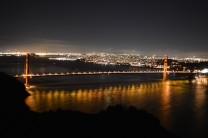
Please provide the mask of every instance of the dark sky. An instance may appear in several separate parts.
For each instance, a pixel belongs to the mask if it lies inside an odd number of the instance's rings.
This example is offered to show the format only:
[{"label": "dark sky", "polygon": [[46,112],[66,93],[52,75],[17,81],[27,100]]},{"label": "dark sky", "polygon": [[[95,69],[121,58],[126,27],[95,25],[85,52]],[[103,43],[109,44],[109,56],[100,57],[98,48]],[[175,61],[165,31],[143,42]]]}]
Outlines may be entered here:
[{"label": "dark sky", "polygon": [[125,53],[152,55],[154,54],[159,55],[167,54],[173,56],[208,56],[208,2],[197,0],[134,0],[39,0],[27,1],[19,0],[0,0],[0,51],[7,50],[18,50],[38,52],[54,52],[58,51],[63,52],[90,52],[95,51],[102,52]]}]

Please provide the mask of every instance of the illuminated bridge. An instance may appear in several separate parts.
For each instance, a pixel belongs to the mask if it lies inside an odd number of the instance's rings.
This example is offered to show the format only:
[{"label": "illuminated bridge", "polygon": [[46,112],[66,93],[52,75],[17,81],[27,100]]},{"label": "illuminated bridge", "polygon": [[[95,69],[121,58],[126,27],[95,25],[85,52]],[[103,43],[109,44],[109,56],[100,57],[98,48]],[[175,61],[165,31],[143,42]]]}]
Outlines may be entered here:
[{"label": "illuminated bridge", "polygon": [[[27,74],[17,75],[13,77],[36,77],[51,76],[59,76],[74,75],[100,75],[104,74],[102,75],[107,74],[107,75],[114,74],[145,74],[149,73],[147,74],[156,73],[164,73],[164,71],[106,71],[100,72],[101,71],[97,72],[74,72],[58,73],[48,73],[44,74],[46,73],[38,74]],[[167,74],[174,73],[190,73],[192,72],[182,71],[176,71],[178,72],[172,71],[167,71]]]},{"label": "illuminated bridge", "polygon": [[164,66],[163,71],[108,71],[86,72],[71,72],[53,73],[49,73],[35,74],[29,73],[29,54],[26,54],[26,61],[25,70],[25,74],[17,75],[16,75],[13,77],[20,78],[25,78],[25,85],[28,86],[29,86],[29,78],[36,77],[41,77],[58,76],[76,75],[102,75],[119,74],[152,74],[163,74],[163,80],[167,80],[167,76],[172,73],[174,74],[178,73],[185,74],[193,74],[192,72],[184,71],[168,71],[167,68],[167,64],[168,56],[165,55],[164,60]]}]

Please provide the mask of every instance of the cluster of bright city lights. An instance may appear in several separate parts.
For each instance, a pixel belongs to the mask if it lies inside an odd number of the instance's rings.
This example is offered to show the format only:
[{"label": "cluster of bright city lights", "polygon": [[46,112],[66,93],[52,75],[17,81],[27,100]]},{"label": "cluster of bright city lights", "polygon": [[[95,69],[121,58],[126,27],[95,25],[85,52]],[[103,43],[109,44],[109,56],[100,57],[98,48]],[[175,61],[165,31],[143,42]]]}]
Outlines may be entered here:
[{"label": "cluster of bright city lights", "polygon": [[[151,56],[135,54],[122,54],[102,53],[93,52],[91,53],[73,53],[53,52],[54,53],[50,52],[45,53],[45,52],[36,53],[28,52],[31,56],[35,56],[44,57],[48,58],[49,60],[74,61],[80,60],[81,61],[91,63],[105,65],[125,65],[141,67],[147,67],[159,69],[163,69],[164,65],[164,56],[157,56],[155,55]],[[171,59],[171,63],[169,63],[168,68],[170,68],[175,71],[183,70],[184,71],[188,71],[190,70],[186,67],[183,66],[179,63],[193,63],[208,62],[208,58],[199,58],[193,57],[191,58],[169,57],[167,58]],[[0,52],[0,56],[24,56],[28,53],[26,52]],[[195,69],[194,72],[208,73],[208,69],[200,70]]]}]

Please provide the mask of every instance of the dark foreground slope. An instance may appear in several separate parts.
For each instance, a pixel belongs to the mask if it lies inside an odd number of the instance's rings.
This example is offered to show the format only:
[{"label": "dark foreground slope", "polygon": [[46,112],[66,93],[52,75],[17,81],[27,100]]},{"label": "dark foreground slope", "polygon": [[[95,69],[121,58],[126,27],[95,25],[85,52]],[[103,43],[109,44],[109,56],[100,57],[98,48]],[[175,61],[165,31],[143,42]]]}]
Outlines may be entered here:
[{"label": "dark foreground slope", "polygon": [[[66,110],[68,111],[59,110],[55,112],[36,113],[28,110],[24,102],[24,98],[27,94],[24,86],[13,78],[0,72],[1,92],[2,94],[0,95],[2,100],[1,105],[3,107],[0,112],[1,116],[0,121],[1,130],[0,137],[18,137],[22,138],[37,137],[99,137],[135,137],[148,138],[152,137],[165,138],[167,137],[172,138],[176,137],[160,126],[160,122],[157,118],[143,110],[138,110],[133,107],[127,107],[119,105],[113,106],[109,106],[106,110],[101,112],[97,114],[87,114],[75,111]],[[5,81],[6,79],[11,85],[12,83],[11,89],[3,90]],[[10,98],[15,101],[11,103]],[[17,91],[21,96],[16,95]]]}]

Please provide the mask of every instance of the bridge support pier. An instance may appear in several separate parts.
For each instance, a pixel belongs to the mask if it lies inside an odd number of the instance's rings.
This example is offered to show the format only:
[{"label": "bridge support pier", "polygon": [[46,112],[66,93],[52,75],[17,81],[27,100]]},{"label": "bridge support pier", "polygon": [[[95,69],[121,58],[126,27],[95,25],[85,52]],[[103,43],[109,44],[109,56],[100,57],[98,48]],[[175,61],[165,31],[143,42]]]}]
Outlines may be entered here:
[{"label": "bridge support pier", "polygon": [[27,52],[26,56],[26,60],[25,73],[25,86],[28,87],[29,87],[29,75],[28,77],[29,73],[29,55]]},{"label": "bridge support pier", "polygon": [[163,80],[167,80],[168,78],[167,70],[168,62],[168,56],[166,54],[164,57],[164,61],[163,74]]}]

